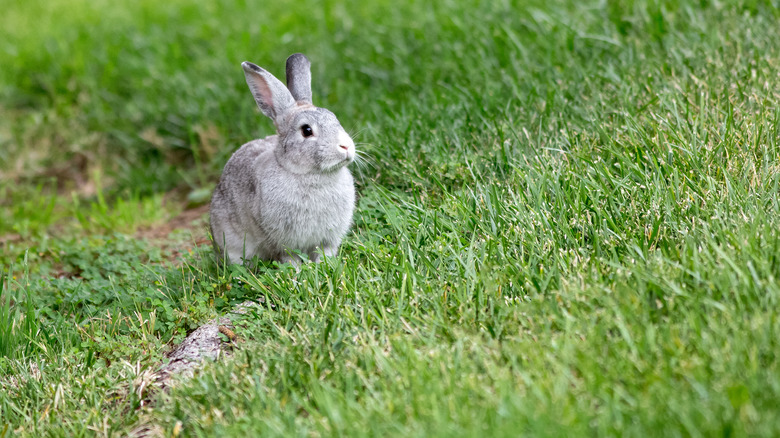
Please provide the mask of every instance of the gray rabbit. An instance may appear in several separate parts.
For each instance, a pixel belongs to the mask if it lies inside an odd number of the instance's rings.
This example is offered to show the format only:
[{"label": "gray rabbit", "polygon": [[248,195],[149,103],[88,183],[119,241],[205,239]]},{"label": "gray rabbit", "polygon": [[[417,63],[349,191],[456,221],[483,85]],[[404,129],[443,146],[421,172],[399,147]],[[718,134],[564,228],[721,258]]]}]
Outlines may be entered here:
[{"label": "gray rabbit", "polygon": [[293,54],[286,61],[287,87],[267,71],[249,62],[242,63],[247,83],[261,111],[274,121],[278,134],[244,144],[227,162],[212,197],[210,219],[211,232],[217,252],[231,263],[238,263],[256,256],[263,260],[297,263],[301,260],[292,251],[298,251],[319,262],[320,251],[326,256],[335,255],[342,240],[351,225],[355,202],[355,191],[352,175],[346,166],[355,159],[355,144],[332,112],[312,105],[310,62],[303,54]]}]

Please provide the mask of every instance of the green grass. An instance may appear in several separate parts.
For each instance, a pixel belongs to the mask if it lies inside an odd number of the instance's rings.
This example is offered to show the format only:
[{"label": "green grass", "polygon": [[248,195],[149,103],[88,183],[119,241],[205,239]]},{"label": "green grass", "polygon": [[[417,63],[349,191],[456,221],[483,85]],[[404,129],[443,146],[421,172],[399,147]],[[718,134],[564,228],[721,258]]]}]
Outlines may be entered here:
[{"label": "green grass", "polygon": [[[218,436],[775,436],[780,435],[780,310],[780,41],[775,30],[780,11],[777,1],[692,2],[646,1],[410,2],[231,2],[33,0],[10,5],[0,18],[0,265],[0,425],[0,436],[120,436],[148,430],[157,435]],[[189,202],[202,202],[229,156],[244,141],[273,132],[255,109],[238,64],[250,59],[281,77],[285,57],[300,50],[312,59],[314,101],[334,111],[370,159],[354,168],[360,196],[354,225],[337,258],[295,269],[266,263],[254,271],[216,265],[209,245],[195,246],[207,227],[170,236],[164,245],[143,240],[136,230],[165,222]],[[231,358],[207,366],[192,379],[162,393],[147,385],[164,352],[199,324],[248,299],[262,298],[268,304],[235,320],[240,341]]]}]

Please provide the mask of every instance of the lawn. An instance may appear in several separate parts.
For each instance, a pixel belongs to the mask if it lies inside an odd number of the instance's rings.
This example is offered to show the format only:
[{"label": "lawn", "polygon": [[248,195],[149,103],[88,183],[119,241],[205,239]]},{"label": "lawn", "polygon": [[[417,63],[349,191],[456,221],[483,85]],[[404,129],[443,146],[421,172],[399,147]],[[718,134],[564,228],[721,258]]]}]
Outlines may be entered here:
[{"label": "lawn", "polygon": [[[775,0],[710,1],[574,0],[401,2],[395,1],[279,1],[24,0],[4,5],[0,26],[0,436],[38,436],[766,436],[780,436],[780,61],[780,4]],[[240,62],[252,61],[282,78],[287,55],[304,51],[312,61],[314,103],[334,111],[366,157],[352,166],[359,196],[353,227],[336,258],[296,268],[267,263],[253,269],[217,264],[208,239],[207,202],[226,160],[246,140],[273,134],[273,124],[259,113],[245,84]],[[233,315],[237,339],[231,353],[163,391],[152,377],[169,351],[194,329],[250,299],[264,304],[243,315]]]}]

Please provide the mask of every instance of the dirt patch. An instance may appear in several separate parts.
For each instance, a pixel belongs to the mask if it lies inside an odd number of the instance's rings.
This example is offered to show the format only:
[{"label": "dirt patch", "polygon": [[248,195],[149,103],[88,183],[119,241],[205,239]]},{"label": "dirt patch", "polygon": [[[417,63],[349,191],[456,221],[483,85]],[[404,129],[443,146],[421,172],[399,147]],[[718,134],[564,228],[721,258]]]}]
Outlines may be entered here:
[{"label": "dirt patch", "polygon": [[[164,223],[139,229],[134,236],[146,240],[152,244],[170,253],[170,260],[178,260],[185,253],[198,246],[210,243],[208,228],[208,204],[190,209],[186,209],[168,221]],[[171,239],[172,232],[184,232],[177,238]]]},{"label": "dirt patch", "polygon": [[[140,238],[149,240],[166,239],[173,231],[180,230],[192,230],[194,235],[201,229],[207,229],[207,219],[205,216],[209,209],[209,205],[203,205],[195,208],[185,210],[165,223],[153,226],[140,228],[135,235]],[[202,236],[208,240],[207,236]]]},{"label": "dirt patch", "polygon": [[8,233],[10,234],[0,235],[0,245],[4,245],[8,243],[14,243],[22,241],[22,236],[18,234],[14,233]]}]

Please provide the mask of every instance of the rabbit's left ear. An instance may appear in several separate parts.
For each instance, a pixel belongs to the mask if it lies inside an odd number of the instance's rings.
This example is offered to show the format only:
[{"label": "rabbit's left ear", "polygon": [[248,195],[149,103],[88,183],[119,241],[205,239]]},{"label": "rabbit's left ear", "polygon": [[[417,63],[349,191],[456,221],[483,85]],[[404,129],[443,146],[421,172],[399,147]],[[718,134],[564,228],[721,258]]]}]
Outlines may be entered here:
[{"label": "rabbit's left ear", "polygon": [[286,62],[286,74],[287,86],[294,99],[298,102],[302,102],[312,104],[311,79],[310,62],[306,56],[300,53],[297,53],[290,56]]},{"label": "rabbit's left ear", "polygon": [[280,81],[267,71],[252,63],[248,62],[243,62],[242,67],[245,73],[246,81],[258,106],[264,114],[270,118],[278,125],[282,115],[286,114],[296,103],[289,91]]}]

